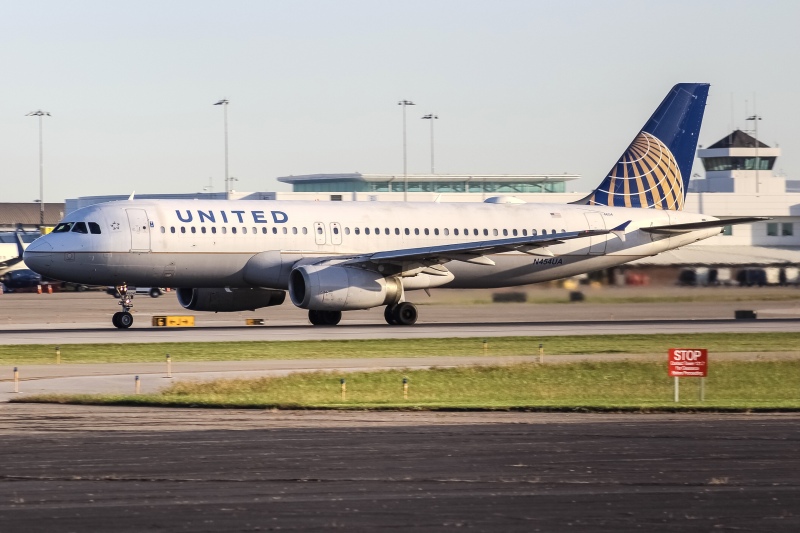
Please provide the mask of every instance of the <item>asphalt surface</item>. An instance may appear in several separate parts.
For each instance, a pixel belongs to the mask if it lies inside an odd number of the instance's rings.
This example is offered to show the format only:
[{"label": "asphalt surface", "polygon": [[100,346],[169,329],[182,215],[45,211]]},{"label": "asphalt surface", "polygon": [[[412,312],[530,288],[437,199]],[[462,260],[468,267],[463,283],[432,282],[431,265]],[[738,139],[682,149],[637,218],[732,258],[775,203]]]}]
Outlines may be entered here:
[{"label": "asphalt surface", "polygon": [[608,531],[800,531],[800,415],[606,415],[502,413],[352,413],[180,410],[6,404],[0,407],[3,460],[0,464],[0,531],[50,532],[71,531],[378,531]]},{"label": "asphalt surface", "polygon": [[[543,289],[531,292],[544,303],[509,303],[505,304],[471,303],[470,295],[490,297],[488,291],[438,291],[429,301],[424,294],[418,299],[420,319],[414,327],[389,326],[383,321],[383,309],[346,312],[340,325],[335,327],[313,327],[309,325],[306,311],[287,304],[254,312],[228,313],[189,312],[179,307],[173,292],[156,299],[138,295],[135,299],[134,326],[129,330],[118,330],[110,324],[110,315],[119,308],[115,299],[102,293],[8,294],[0,296],[0,344],[46,344],[147,342],[301,340],[402,338],[436,338],[456,336],[540,336],[596,334],[800,331],[800,289],[794,287],[757,289],[739,288],[671,288],[597,289],[602,296],[636,298],[644,300],[636,303],[568,303],[568,292],[561,289]],[[152,316],[189,314],[196,316],[196,328],[155,328],[151,326]],[[759,318],[754,321],[733,320],[736,309],[756,310]],[[647,302],[648,296],[699,298],[700,301]],[[266,326],[244,326],[246,318],[263,318]],[[767,298],[794,294],[798,299],[775,301]],[[448,292],[462,294],[462,300],[444,299]],[[733,297],[744,301],[727,301]]]}]

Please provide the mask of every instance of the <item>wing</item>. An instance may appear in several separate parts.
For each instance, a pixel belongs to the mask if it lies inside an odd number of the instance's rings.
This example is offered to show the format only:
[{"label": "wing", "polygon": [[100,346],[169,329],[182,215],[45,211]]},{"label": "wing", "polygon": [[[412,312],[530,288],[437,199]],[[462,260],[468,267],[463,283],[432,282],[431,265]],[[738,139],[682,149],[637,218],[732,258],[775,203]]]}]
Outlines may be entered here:
[{"label": "wing", "polygon": [[679,224],[649,227],[642,227],[641,230],[649,233],[658,234],[681,234],[703,229],[732,225],[750,223],[759,221],[770,220],[770,217],[742,217],[738,218],[722,219],[709,221]]},{"label": "wing", "polygon": [[552,257],[553,255],[546,247],[562,243],[569,240],[604,235],[613,234],[624,240],[624,231],[631,221],[628,221],[610,230],[585,230],[555,234],[496,239],[463,243],[448,244],[425,247],[385,251],[356,256],[344,261],[342,265],[363,265],[369,263],[376,265],[387,264],[402,265],[415,264],[419,266],[429,266],[455,260],[490,266],[496,264],[487,256],[496,253],[517,251],[533,255],[542,255]]}]

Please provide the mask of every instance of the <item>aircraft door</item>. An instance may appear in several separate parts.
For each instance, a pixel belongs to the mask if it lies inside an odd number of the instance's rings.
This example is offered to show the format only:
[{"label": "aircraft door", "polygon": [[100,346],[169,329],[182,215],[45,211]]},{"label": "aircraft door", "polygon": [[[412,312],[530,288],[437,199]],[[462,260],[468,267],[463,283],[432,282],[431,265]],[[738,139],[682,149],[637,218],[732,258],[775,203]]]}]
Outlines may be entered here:
[{"label": "aircraft door", "polygon": [[126,209],[131,235],[131,252],[150,252],[150,242],[149,221],[145,210],[141,209]]},{"label": "aircraft door", "polygon": [[320,222],[314,222],[314,229],[315,243],[318,245],[324,245],[326,242],[326,234],[325,227],[324,223]]},{"label": "aircraft door", "polygon": [[[589,254],[595,255],[604,254],[606,251],[607,235],[601,235],[589,237],[590,243]],[[606,230],[605,222],[602,215],[597,212],[586,212],[585,216],[589,225],[588,230]]]},{"label": "aircraft door", "polygon": [[336,245],[342,245],[342,232],[340,224],[337,222],[333,222],[330,224],[331,240],[331,244]]}]

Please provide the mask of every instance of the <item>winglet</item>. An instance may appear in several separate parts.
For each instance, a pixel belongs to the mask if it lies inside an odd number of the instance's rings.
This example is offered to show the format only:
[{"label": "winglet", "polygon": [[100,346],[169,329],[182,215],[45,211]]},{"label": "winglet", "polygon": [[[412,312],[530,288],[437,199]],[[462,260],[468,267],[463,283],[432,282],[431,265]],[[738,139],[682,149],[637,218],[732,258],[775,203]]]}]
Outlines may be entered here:
[{"label": "winglet", "polygon": [[128,199],[129,201],[134,200],[135,193],[135,189],[131,194]]},{"label": "winglet", "polygon": [[625,235],[625,230],[631,222],[630,220],[610,230],[610,233],[614,235],[618,238],[623,242],[627,241]]}]

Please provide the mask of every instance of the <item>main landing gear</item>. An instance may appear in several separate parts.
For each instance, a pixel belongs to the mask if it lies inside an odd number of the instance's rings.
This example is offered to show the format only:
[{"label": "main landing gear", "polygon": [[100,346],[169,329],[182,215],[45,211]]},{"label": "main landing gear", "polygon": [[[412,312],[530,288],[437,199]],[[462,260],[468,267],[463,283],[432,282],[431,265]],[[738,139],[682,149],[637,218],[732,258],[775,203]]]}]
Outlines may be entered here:
[{"label": "main landing gear", "polygon": [[412,325],[416,323],[418,316],[417,309],[415,305],[409,302],[402,302],[393,306],[386,306],[384,313],[384,318],[389,325]]},{"label": "main landing gear", "polygon": [[133,294],[129,295],[128,292],[127,285],[125,284],[115,287],[119,295],[120,295],[118,304],[122,307],[122,311],[114,313],[112,317],[112,324],[116,327],[122,329],[130,328],[133,323],[133,317],[129,310],[133,307],[132,298],[133,300]]}]

